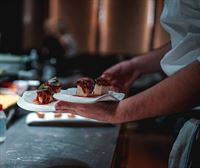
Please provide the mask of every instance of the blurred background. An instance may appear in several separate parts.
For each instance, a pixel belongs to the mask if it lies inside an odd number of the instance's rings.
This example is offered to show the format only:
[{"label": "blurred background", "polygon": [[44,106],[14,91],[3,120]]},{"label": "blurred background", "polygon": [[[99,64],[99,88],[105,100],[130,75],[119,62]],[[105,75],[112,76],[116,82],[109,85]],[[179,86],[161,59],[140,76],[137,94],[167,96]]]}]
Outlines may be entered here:
[{"label": "blurred background", "polygon": [[[160,24],[160,16],[163,6],[164,0],[13,0],[0,0],[0,101],[7,113],[7,125],[9,126],[12,120],[15,121],[25,112],[16,108],[16,102],[24,91],[37,88],[43,82],[51,78],[57,76],[63,88],[74,86],[76,80],[84,75],[95,79],[100,76],[103,71],[109,67],[121,61],[133,58],[161,46],[169,41],[169,36],[162,28]],[[128,161],[132,165],[139,161],[147,167],[150,167],[149,163],[151,162],[154,168],[166,164],[169,151],[169,144],[168,137],[164,136],[141,134],[133,134],[135,126],[123,126],[122,132],[126,132],[121,136],[126,139],[121,145],[122,152],[119,158],[124,160],[123,153],[127,147],[130,157]],[[135,82],[129,93],[131,95],[135,94],[151,86],[163,78],[163,74],[152,74],[141,78]],[[166,132],[172,128],[163,129],[163,117],[155,120],[160,125],[154,124],[154,120],[149,120],[141,121],[140,132],[147,130],[152,130],[160,132]],[[141,156],[145,157],[146,161],[142,160]]]},{"label": "blurred background", "polygon": [[[159,20],[160,15],[163,5],[163,0],[141,0],[139,1],[125,0],[43,0],[2,0],[0,3],[0,72],[9,74],[21,79],[32,79],[45,80],[55,76],[66,78],[70,76],[79,75],[88,76],[96,78],[101,74],[103,70],[120,61],[125,60],[159,47],[169,41],[168,34],[161,28]],[[9,63],[12,65],[10,69]]]}]

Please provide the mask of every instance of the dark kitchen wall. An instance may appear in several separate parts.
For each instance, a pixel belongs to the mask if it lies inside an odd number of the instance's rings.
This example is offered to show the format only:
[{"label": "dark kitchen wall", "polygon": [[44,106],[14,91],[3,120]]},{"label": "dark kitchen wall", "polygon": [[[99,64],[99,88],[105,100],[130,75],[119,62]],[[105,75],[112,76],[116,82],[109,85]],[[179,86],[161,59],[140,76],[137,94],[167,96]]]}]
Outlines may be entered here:
[{"label": "dark kitchen wall", "polygon": [[43,26],[45,21],[49,16],[49,0],[24,0],[23,7],[22,12],[23,10],[23,25],[22,44],[23,50],[28,50],[32,48],[38,48],[41,46],[44,34],[44,30]]},{"label": "dark kitchen wall", "polygon": [[50,17],[56,20],[62,19],[66,22],[70,31],[74,36],[79,48],[81,52],[95,52],[103,54],[101,55],[126,54],[133,54],[133,55],[146,52],[154,48],[158,47],[164,43],[169,40],[168,35],[162,28],[159,21],[159,17],[162,10],[163,0],[141,0],[137,1],[131,0],[62,0],[50,0],[51,7],[50,10]]},{"label": "dark kitchen wall", "polygon": [[22,36],[22,16],[23,0],[14,0],[16,1],[10,0],[1,0],[0,3],[0,31],[1,35],[0,40],[0,52],[6,52],[10,51],[14,52],[18,52],[21,50]]},{"label": "dark kitchen wall", "polygon": [[0,5],[0,51],[13,51],[28,50],[32,48],[37,48],[41,46],[44,33],[43,26],[45,20],[49,18],[55,21],[63,20],[67,24],[67,28],[76,41],[80,53],[91,53],[95,55],[95,53],[105,55],[122,54],[126,53],[134,55],[136,54],[145,52],[160,46],[170,39],[168,35],[160,25],[159,17],[163,7],[163,0],[141,0],[137,1],[131,0],[13,0],[1,0]]},{"label": "dark kitchen wall", "polygon": [[154,1],[150,0],[142,0],[138,1],[128,0],[102,0],[101,10],[100,27],[100,51],[104,53],[133,53],[133,54],[138,53],[144,52],[149,50],[150,39],[153,23],[149,23],[150,17],[153,17],[153,9]]},{"label": "dark kitchen wall", "polygon": [[66,24],[68,29],[68,32],[73,36],[76,41],[80,52],[88,52],[92,53],[96,52],[97,29],[98,13],[98,0],[50,0],[50,16],[52,19],[65,21]]}]

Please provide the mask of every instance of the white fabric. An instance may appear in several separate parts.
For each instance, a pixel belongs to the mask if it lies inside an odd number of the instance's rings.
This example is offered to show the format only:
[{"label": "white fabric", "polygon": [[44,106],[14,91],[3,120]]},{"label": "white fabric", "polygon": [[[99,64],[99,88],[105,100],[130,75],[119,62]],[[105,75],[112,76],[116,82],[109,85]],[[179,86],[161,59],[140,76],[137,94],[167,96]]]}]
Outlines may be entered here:
[{"label": "white fabric", "polygon": [[164,72],[168,75],[172,75],[172,74],[196,60],[200,61],[200,0],[165,0],[164,8],[160,19],[161,23],[164,28],[170,35],[171,39],[172,49],[165,55],[161,61],[161,66]]}]

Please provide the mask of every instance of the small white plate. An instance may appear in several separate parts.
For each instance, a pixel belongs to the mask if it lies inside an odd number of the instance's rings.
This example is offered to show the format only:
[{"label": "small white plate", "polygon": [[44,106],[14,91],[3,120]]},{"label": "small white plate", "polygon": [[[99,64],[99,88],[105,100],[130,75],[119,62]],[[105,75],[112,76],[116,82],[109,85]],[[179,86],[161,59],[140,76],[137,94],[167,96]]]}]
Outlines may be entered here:
[{"label": "small white plate", "polygon": [[55,111],[55,105],[57,101],[47,104],[42,105],[36,104],[32,101],[36,98],[37,93],[35,92],[37,91],[28,91],[24,92],[22,96],[18,101],[17,103],[19,107],[21,107],[23,109],[30,111],[43,111],[41,112]]},{"label": "small white plate", "polygon": [[86,118],[78,115],[74,115],[74,117],[69,117],[69,113],[62,113],[61,117],[57,118],[54,117],[55,113],[53,112],[45,112],[45,114],[44,118],[39,118],[36,113],[29,113],[26,118],[26,123],[29,125],[40,125],[47,123],[51,124],[62,123],[70,123],[68,124],[76,123],[77,125],[86,123],[95,124],[109,124],[104,122],[103,122],[92,119]]},{"label": "small white plate", "polygon": [[75,103],[95,103],[101,101],[118,101],[122,100],[125,96],[125,94],[124,93],[120,93],[112,91],[108,91],[110,92],[107,94],[102,95],[97,97],[82,97],[74,95],[76,94],[76,88],[70,88],[66,90],[61,90],[61,92],[54,94],[53,97],[58,100],[70,102]]},{"label": "small white plate", "polygon": [[[75,96],[76,90],[76,88],[70,88],[66,90],[61,90],[61,92],[54,94],[54,98],[58,100],[76,103],[94,103],[100,101],[118,101],[122,100],[125,96],[125,94],[111,91],[107,94],[101,96],[95,97],[83,97]],[[17,102],[17,105],[23,109],[30,111],[38,111],[45,112],[56,111],[55,108],[55,104],[59,101],[55,101],[51,103],[42,105],[36,104],[32,101],[36,98],[37,94],[35,90],[33,91],[25,91],[22,96]]]}]

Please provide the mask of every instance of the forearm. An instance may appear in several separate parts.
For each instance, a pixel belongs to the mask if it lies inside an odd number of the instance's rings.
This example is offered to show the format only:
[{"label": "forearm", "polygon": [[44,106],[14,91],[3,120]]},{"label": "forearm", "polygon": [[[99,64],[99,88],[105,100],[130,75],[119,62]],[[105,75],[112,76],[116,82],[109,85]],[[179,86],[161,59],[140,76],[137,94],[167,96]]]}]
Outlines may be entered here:
[{"label": "forearm", "polygon": [[170,50],[172,44],[168,43],[163,46],[148,53],[146,53],[131,60],[131,61],[133,64],[138,66],[138,69],[140,69],[140,73],[143,74],[153,73],[161,71],[160,61],[166,53]]},{"label": "forearm", "polygon": [[117,115],[121,116],[116,118],[122,117],[124,122],[129,121],[136,120],[164,115],[167,115],[173,113],[180,112],[195,106],[196,105],[200,104],[200,63],[196,61],[169,77],[162,81],[158,84],[147,90],[142,92],[139,94],[126,99],[120,102],[116,114]]}]

